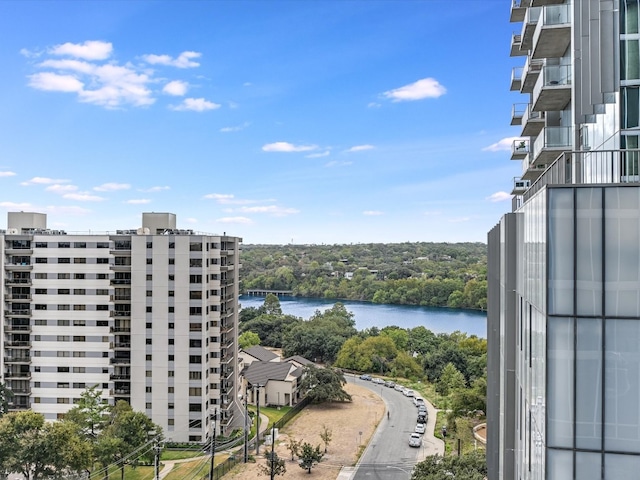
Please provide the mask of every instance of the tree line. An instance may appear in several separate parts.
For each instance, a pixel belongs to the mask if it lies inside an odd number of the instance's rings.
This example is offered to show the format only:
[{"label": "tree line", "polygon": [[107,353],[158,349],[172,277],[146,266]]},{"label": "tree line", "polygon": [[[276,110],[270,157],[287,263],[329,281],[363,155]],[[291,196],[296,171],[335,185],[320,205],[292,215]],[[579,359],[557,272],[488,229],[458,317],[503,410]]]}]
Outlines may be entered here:
[{"label": "tree line", "polygon": [[313,245],[243,245],[242,259],[243,271],[241,286],[243,291],[255,289],[291,291],[297,296],[358,300],[380,303],[479,309],[486,309],[486,245],[481,243],[408,243],[395,244]]},{"label": "tree line", "polygon": [[89,476],[98,479],[109,479],[109,468],[116,465],[124,479],[124,466],[135,467],[140,464],[151,464],[154,458],[153,441],[159,442],[162,438],[162,429],[141,412],[135,412],[126,401],[118,401],[114,407],[103,402],[101,390],[94,386],[82,392],[79,402],[58,422],[46,422],[43,415],[30,410],[6,413],[0,417],[0,478],[12,473],[19,473],[29,480],[37,480],[45,478],[61,478],[73,475]]}]

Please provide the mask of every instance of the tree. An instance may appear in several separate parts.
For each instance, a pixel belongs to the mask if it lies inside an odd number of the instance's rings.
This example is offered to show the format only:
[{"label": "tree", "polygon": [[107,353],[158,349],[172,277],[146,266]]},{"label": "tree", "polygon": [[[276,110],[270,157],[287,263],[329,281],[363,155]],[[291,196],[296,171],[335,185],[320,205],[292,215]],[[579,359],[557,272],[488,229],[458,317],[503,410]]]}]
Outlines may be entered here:
[{"label": "tree", "polygon": [[0,418],[9,411],[9,407],[10,401],[13,397],[13,394],[4,384],[0,383]]},{"label": "tree", "polygon": [[277,296],[269,292],[265,298],[263,306],[264,310],[267,315],[282,315],[282,311],[281,307],[280,302]]},{"label": "tree", "polygon": [[327,453],[328,446],[332,439],[332,430],[324,424],[323,423],[322,428],[322,429],[320,433],[320,437],[323,442],[324,442],[325,448],[325,453]]},{"label": "tree", "polygon": [[290,437],[289,443],[287,448],[291,453],[291,461],[294,461],[294,457],[295,455],[299,455],[299,452],[302,444],[303,443],[299,440],[294,439],[296,438]]},{"label": "tree", "polygon": [[463,375],[455,367],[452,363],[448,363],[444,368],[440,377],[436,385],[436,391],[443,396],[447,396],[452,392],[465,387],[465,380]]},{"label": "tree", "polygon": [[102,401],[102,390],[98,390],[98,384],[85,389],[80,395],[80,399],[76,406],[67,412],[64,417],[65,421],[71,422],[79,426],[82,433],[91,440],[95,440],[98,433],[102,431],[109,419],[109,415],[111,407]]},{"label": "tree", "polygon": [[253,346],[260,345],[260,337],[256,333],[249,331],[244,331],[238,338],[238,344],[240,348],[245,349]]},{"label": "tree", "polygon": [[20,473],[29,480],[37,480],[45,477],[70,475],[82,472],[90,466],[92,457],[90,444],[82,438],[76,425],[68,422],[46,423],[42,415],[31,411],[9,413],[0,420],[0,471],[5,473],[14,472]]},{"label": "tree", "polygon": [[304,442],[301,448],[301,452],[299,462],[299,466],[304,469],[308,469],[307,470],[310,475],[312,469],[316,464],[320,462],[324,455],[321,451],[319,444],[315,448],[308,443]]},{"label": "tree", "polygon": [[487,474],[486,460],[483,452],[477,450],[461,456],[449,456],[443,457],[435,455],[427,457],[424,461],[417,464],[414,469],[411,480],[449,480],[453,479],[476,480],[482,480],[486,478]]},{"label": "tree", "polygon": [[321,403],[329,401],[351,401],[351,396],[342,387],[347,383],[343,374],[331,368],[320,368],[310,365],[304,368],[303,377],[300,388],[309,397],[313,403]]},{"label": "tree", "polygon": [[285,475],[286,471],[286,467],[284,459],[280,459],[275,451],[273,452],[269,452],[266,454],[267,458],[267,464],[258,466],[259,470],[258,474],[259,476],[264,475],[273,477],[277,475]]}]

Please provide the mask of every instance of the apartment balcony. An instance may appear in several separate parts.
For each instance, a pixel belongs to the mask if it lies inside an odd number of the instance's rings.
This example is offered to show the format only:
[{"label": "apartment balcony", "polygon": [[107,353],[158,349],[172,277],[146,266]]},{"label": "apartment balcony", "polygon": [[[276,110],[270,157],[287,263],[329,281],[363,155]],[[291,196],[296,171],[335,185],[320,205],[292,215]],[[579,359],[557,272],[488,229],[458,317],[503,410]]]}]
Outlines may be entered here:
[{"label": "apartment balcony", "polygon": [[572,149],[573,139],[573,129],[570,127],[544,127],[536,139],[533,145],[531,160],[531,165],[542,166],[548,165],[556,159],[561,153]]},{"label": "apartment balcony", "polygon": [[510,16],[510,22],[521,22],[525,19],[526,8],[521,4],[524,3],[520,0],[512,0]]},{"label": "apartment balcony", "polygon": [[110,380],[119,381],[129,381],[130,379],[130,375],[118,374],[111,374],[110,376]]},{"label": "apartment balcony", "polygon": [[5,248],[4,252],[7,254],[32,255],[33,251],[31,247],[16,247],[12,245],[9,242]]},{"label": "apartment balcony", "polygon": [[131,389],[129,388],[115,388],[114,391],[115,395],[130,395],[131,391]]},{"label": "apartment balcony", "polygon": [[114,365],[129,365],[131,362],[130,358],[110,358],[110,363]]},{"label": "apartment balcony", "polygon": [[131,264],[117,264],[111,263],[109,266],[112,271],[131,271]]},{"label": "apartment balcony", "polygon": [[110,295],[110,300],[116,302],[130,302],[131,300],[131,295]]},{"label": "apartment balcony", "polygon": [[530,4],[530,6],[537,7],[551,5],[559,5],[564,3],[564,0],[529,0]]},{"label": "apartment balcony", "polygon": [[514,186],[512,190],[511,195],[521,195],[530,187],[531,183],[529,180],[524,180],[518,177],[514,178]]},{"label": "apartment balcony", "polygon": [[130,327],[110,327],[110,332],[113,333],[130,333],[131,330]]},{"label": "apartment balcony", "polygon": [[130,317],[131,315],[131,311],[113,311],[113,310],[109,312],[111,318],[112,317],[120,318],[125,317]]},{"label": "apartment balcony", "polygon": [[537,137],[545,125],[546,112],[541,112],[533,111],[530,104],[527,104],[521,123],[522,127],[522,131],[521,136],[526,137]]},{"label": "apartment balcony", "polygon": [[511,126],[516,126],[522,124],[522,119],[526,112],[528,104],[519,103],[513,104],[512,108],[511,117]]},{"label": "apartment balcony", "polygon": [[115,279],[115,278],[110,280],[110,284],[113,285],[131,285],[131,279]]},{"label": "apartment balcony", "polygon": [[8,271],[28,271],[33,269],[33,265],[29,263],[25,262],[20,262],[22,263],[6,263],[4,268]]},{"label": "apartment balcony", "polygon": [[538,78],[533,93],[533,105],[532,109],[535,111],[562,111],[571,100],[571,87],[572,81],[571,77],[572,67],[569,65],[547,65],[542,68],[542,73]]},{"label": "apartment balcony", "polygon": [[511,160],[521,160],[525,158],[530,152],[530,144],[528,140],[524,139],[518,139],[513,141],[512,146],[512,151]]},{"label": "apartment balcony", "polygon": [[111,247],[110,250],[110,254],[116,256],[131,256],[131,248],[129,247],[119,247],[115,246],[117,247]]},{"label": "apartment balcony", "polygon": [[16,285],[22,286],[31,285],[31,279],[29,278],[7,278],[9,279],[5,279],[5,284],[9,286]]},{"label": "apartment balcony", "polygon": [[4,359],[5,363],[21,363],[26,364],[30,363],[31,359],[31,357],[27,355],[5,355]]},{"label": "apartment balcony", "polygon": [[5,298],[9,301],[27,300],[31,300],[31,294],[21,293],[20,294],[8,293]]},{"label": "apartment balcony", "polygon": [[511,45],[510,56],[514,57],[515,56],[523,56],[528,54],[527,50],[522,51],[522,39],[521,34],[517,33],[512,33]]},{"label": "apartment balcony", "polygon": [[528,167],[524,167],[525,169],[521,177],[522,181],[530,181],[532,184],[539,177],[540,177],[547,167],[546,165],[531,165],[527,163]]},{"label": "apartment balcony", "polygon": [[522,85],[523,67],[513,67],[512,70],[510,84],[510,90],[520,92]]},{"label": "apartment balcony", "polygon": [[521,55],[527,55],[533,44],[533,39],[541,13],[542,8],[538,7],[527,8],[523,22],[521,33],[521,43],[520,47],[521,51]]},{"label": "apartment balcony", "polygon": [[569,46],[571,41],[571,33],[569,4],[553,5],[543,7],[533,38],[532,51],[532,59],[553,58],[557,58],[562,57]]},{"label": "apartment balcony", "polygon": [[127,350],[131,348],[131,343],[121,342],[115,342],[112,348],[117,349],[127,349]]},{"label": "apartment balcony", "polygon": [[9,340],[4,342],[6,347],[29,348],[30,346],[30,341],[24,340]]},{"label": "apartment balcony", "polygon": [[521,86],[520,93],[532,93],[533,91],[540,73],[544,65],[544,60],[533,60],[530,58],[528,56],[523,69],[521,80]]},{"label": "apartment balcony", "polygon": [[5,374],[5,379],[30,379],[31,377],[31,372],[27,371],[7,371]]},{"label": "apartment balcony", "polygon": [[5,310],[5,317],[30,317],[31,315],[31,310],[29,309],[17,309],[15,310]]},{"label": "apartment balcony", "polygon": [[5,322],[5,326],[4,329],[6,333],[14,332],[19,333],[28,333],[32,330],[30,325],[16,324],[9,321]]}]

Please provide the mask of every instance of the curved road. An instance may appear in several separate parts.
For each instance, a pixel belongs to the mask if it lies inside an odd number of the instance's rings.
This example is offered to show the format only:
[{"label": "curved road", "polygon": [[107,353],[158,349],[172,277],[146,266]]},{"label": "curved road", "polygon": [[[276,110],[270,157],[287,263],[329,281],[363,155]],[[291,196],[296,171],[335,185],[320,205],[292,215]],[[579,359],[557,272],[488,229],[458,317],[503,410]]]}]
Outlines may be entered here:
[{"label": "curved road", "polygon": [[413,403],[412,398],[406,397],[399,392],[385,386],[362,380],[356,376],[344,375],[348,382],[357,384],[368,388],[380,396],[385,402],[389,415],[389,419],[385,414],[377,429],[355,468],[354,472],[347,478],[354,480],[394,480],[406,478],[410,478],[410,473],[414,465],[429,455],[443,454],[444,448],[443,442],[433,436],[435,425],[436,411],[430,403],[426,402],[428,413],[427,429],[420,448],[409,447],[408,442],[410,435],[415,430],[417,415],[417,409]]}]

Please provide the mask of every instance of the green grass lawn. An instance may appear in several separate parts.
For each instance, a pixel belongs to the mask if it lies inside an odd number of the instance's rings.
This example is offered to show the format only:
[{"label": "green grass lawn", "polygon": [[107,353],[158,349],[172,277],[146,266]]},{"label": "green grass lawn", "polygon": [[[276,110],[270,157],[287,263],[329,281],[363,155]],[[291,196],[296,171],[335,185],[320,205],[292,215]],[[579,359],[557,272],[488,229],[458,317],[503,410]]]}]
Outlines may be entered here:
[{"label": "green grass lawn", "polygon": [[201,448],[197,448],[193,449],[166,450],[164,450],[161,455],[161,461],[171,460],[186,459],[200,456],[204,455],[204,454]]}]

